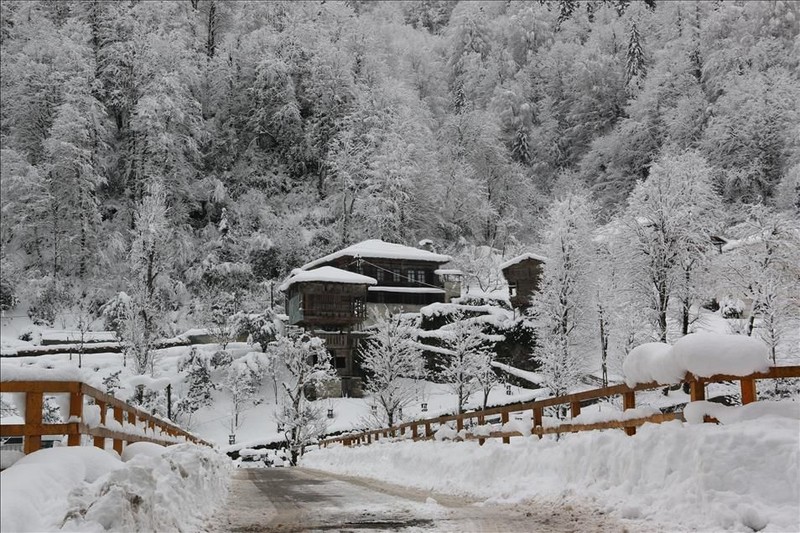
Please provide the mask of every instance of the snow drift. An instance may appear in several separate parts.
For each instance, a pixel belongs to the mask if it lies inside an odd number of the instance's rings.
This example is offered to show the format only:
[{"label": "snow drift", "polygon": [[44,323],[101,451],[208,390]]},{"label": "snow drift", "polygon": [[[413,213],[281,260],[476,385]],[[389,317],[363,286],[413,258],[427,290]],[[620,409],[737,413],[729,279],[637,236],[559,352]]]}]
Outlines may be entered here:
[{"label": "snow drift", "polygon": [[421,489],[486,498],[492,501],[517,501],[532,499],[563,503],[590,503],[622,518],[645,519],[664,524],[703,530],[800,531],[800,494],[797,481],[800,477],[800,420],[771,416],[720,426],[710,424],[687,425],[677,421],[657,425],[645,424],[632,438],[616,430],[572,434],[556,439],[516,438],[507,446],[494,439],[481,446],[474,442],[416,442],[380,443],[354,448],[333,447],[309,452],[303,459],[303,466],[384,480]]},{"label": "snow drift", "polygon": [[124,453],[125,463],[113,452],[90,447],[68,447],[40,450],[21,459],[0,475],[0,489],[3,495],[0,505],[0,532],[37,532],[58,530],[81,531],[195,531],[226,497],[231,463],[227,457],[210,449],[189,444],[182,444],[164,448],[148,443],[137,443],[129,446]]}]

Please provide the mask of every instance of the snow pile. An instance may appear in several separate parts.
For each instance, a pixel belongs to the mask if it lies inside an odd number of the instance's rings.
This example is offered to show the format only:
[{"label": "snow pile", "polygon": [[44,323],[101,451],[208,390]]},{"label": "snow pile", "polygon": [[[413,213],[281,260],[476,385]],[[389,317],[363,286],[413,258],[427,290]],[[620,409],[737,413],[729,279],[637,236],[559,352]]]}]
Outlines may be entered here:
[{"label": "snow pile", "polygon": [[756,419],[767,416],[779,416],[800,420],[800,403],[792,402],[775,402],[763,401],[755,402],[742,406],[728,406],[718,403],[706,401],[696,401],[687,404],[683,411],[684,417],[688,423],[696,424],[703,423],[705,416],[713,417],[723,424],[731,424]]},{"label": "snow pile", "polygon": [[208,448],[185,444],[162,448],[145,442],[129,445],[124,454],[125,463],[115,453],[91,447],[66,447],[41,450],[25,457],[0,475],[3,498],[0,504],[0,530],[9,532],[69,530],[92,531],[195,531],[226,496],[231,462],[228,458]]},{"label": "snow pile", "polygon": [[44,368],[38,365],[18,366],[11,363],[5,363],[0,366],[0,381],[85,381],[90,374],[86,371],[73,366],[60,366],[56,368]]},{"label": "snow pile", "polygon": [[696,376],[707,377],[717,374],[724,374],[742,376],[758,372],[766,372],[769,368],[769,351],[767,345],[755,338],[742,335],[729,335],[709,333],[695,333],[681,338],[673,345],[673,356],[679,365]]},{"label": "snow pile", "polygon": [[348,284],[367,285],[376,285],[378,280],[370,277],[329,266],[325,266],[307,271],[295,269],[279,288],[283,292],[287,291],[293,284],[308,282],[328,282]]},{"label": "snow pile", "polygon": [[767,417],[728,425],[688,425],[677,421],[661,424],[646,424],[631,438],[619,430],[588,432],[562,435],[559,442],[550,437],[513,438],[509,446],[496,439],[487,440],[484,447],[473,441],[457,443],[436,441],[381,443],[352,448],[333,447],[310,451],[303,459],[303,466],[342,473],[392,481],[399,484],[446,493],[469,495],[494,501],[521,501],[534,498],[547,502],[591,504],[621,518],[645,519],[658,523],[700,530],[731,530],[800,531],[800,421],[783,417]]},{"label": "snow pile", "polygon": [[704,332],[687,335],[681,338],[672,346],[661,343],[647,343],[636,347],[628,355],[623,364],[626,384],[631,387],[641,383],[657,382],[661,384],[679,383],[688,372],[700,377],[708,377],[719,374],[742,376],[769,370],[769,354],[767,346],[761,340],[741,335],[731,335]]},{"label": "snow pile", "polygon": [[664,343],[651,342],[643,344],[636,347],[629,353],[623,364],[623,371],[628,386],[632,387],[639,383],[656,382],[660,384],[667,384],[678,383],[684,378],[686,371],[678,365],[673,356],[672,346]]}]

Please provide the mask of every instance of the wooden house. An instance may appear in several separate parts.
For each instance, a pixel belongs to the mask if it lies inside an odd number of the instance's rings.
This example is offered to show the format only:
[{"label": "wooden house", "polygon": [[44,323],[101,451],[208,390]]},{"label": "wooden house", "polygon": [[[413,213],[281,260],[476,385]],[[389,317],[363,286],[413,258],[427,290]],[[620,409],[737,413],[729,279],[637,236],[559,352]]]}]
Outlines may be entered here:
[{"label": "wooden house", "polygon": [[356,356],[360,340],[367,335],[360,330],[382,314],[391,313],[416,312],[424,306],[432,303],[449,301],[449,297],[460,294],[457,271],[440,270],[441,265],[450,261],[451,257],[424,250],[379,240],[367,240],[312,261],[295,270],[280,288],[286,295],[286,309],[290,325],[299,326],[325,340],[341,379],[341,391],[327,391],[333,395],[359,396],[363,372],[358,364]]},{"label": "wooden house", "polygon": [[507,261],[499,266],[508,284],[510,301],[513,307],[524,309],[531,306],[531,297],[539,291],[543,267],[546,261],[546,257],[531,253],[525,253]]}]

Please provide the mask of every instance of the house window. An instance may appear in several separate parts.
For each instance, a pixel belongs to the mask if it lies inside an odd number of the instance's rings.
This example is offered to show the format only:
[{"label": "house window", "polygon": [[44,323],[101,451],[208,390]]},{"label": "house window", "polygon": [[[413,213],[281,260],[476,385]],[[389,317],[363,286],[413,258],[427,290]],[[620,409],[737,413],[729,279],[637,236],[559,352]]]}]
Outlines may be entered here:
[{"label": "house window", "polygon": [[510,297],[513,298],[517,296],[517,284],[515,283],[509,283],[509,289]]},{"label": "house window", "polygon": [[392,271],[393,278],[393,282],[398,283],[401,281],[401,275],[399,270],[396,270]]},{"label": "house window", "polygon": [[407,278],[409,283],[414,283],[417,281],[416,278],[416,271],[414,270],[408,270],[407,273]]},{"label": "house window", "polygon": [[384,282],[385,274],[384,270],[380,267],[376,269],[376,280],[380,283]]}]

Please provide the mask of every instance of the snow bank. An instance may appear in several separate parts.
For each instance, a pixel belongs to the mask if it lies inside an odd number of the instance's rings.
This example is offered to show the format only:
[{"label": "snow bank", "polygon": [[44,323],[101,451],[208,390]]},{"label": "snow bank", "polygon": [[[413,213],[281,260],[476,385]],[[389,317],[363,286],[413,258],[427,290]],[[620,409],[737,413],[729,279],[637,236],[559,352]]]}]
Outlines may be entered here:
[{"label": "snow bank", "polygon": [[195,531],[226,496],[231,462],[228,458],[208,448],[185,444],[165,448],[161,455],[155,455],[151,446],[129,445],[128,462],[123,462],[113,453],[91,447],[67,447],[42,450],[26,456],[0,475],[3,498],[0,504],[0,531],[14,532],[67,530],[78,531]]},{"label": "snow bank", "polygon": [[547,379],[541,374],[535,372],[522,370],[496,361],[492,361],[491,365],[504,371],[512,375],[537,385],[544,385]]},{"label": "snow bank", "polygon": [[760,340],[742,335],[732,335],[703,332],[686,335],[681,338],[672,346],[662,343],[647,343],[636,347],[628,355],[623,364],[626,384],[631,387],[640,383],[657,382],[661,384],[679,383],[688,371],[698,377],[708,377],[718,374],[742,376],[769,370],[769,354],[767,346]]},{"label": "snow bank", "polygon": [[696,424],[703,423],[704,416],[709,416],[715,418],[722,424],[731,424],[760,418],[766,416],[775,416],[792,418],[800,421],[800,403],[792,402],[782,402],[760,401],[741,406],[728,406],[718,403],[706,401],[697,401],[687,404],[683,411],[684,417],[688,423]]},{"label": "snow bank", "polygon": [[646,423],[632,438],[617,430],[562,435],[560,442],[552,438],[516,438],[507,446],[492,438],[483,447],[474,442],[412,442],[380,443],[353,448],[333,447],[308,452],[302,460],[303,466],[384,480],[428,490],[454,494],[464,494],[496,501],[518,501],[534,498],[550,502],[591,504],[621,518],[635,518],[704,531],[729,530],[800,531],[800,466],[800,421],[781,417],[769,417],[722,426],[710,424],[687,425],[677,421],[658,425]]}]

